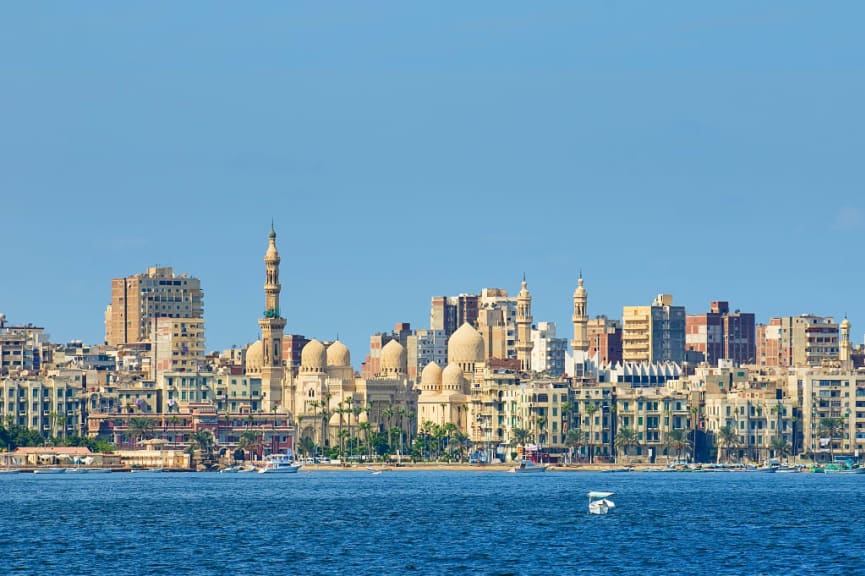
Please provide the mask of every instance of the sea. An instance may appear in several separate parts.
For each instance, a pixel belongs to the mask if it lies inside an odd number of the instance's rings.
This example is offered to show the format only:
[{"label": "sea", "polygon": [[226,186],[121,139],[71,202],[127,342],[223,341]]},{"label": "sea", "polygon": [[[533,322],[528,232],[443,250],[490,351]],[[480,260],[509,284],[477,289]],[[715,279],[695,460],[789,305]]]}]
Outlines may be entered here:
[{"label": "sea", "polygon": [[[0,474],[0,574],[45,575],[270,575],[463,574],[502,575],[599,574],[623,575],[670,574],[865,574],[865,475],[729,473],[561,472],[525,475],[496,471],[388,471],[378,474],[363,471],[314,471],[283,475],[198,473]],[[608,516],[588,515],[588,491],[612,491],[616,507]]]}]

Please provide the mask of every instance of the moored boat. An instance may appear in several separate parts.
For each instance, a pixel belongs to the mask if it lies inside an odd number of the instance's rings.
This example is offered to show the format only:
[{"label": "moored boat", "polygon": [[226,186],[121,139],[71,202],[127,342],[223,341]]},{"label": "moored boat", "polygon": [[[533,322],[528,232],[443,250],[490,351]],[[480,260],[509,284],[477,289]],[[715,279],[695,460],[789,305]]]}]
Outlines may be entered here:
[{"label": "moored boat", "polygon": [[264,462],[264,466],[258,469],[258,473],[297,473],[303,465],[295,462],[291,455],[287,454],[274,454],[266,457]]},{"label": "moored boat", "polygon": [[530,460],[521,460],[518,465],[510,469],[510,472],[517,473],[541,473],[547,470],[547,465],[539,465]]},{"label": "moored boat", "polygon": [[589,514],[608,514],[611,509],[615,508],[615,503],[608,499],[615,494],[611,492],[592,491],[588,493],[589,503]]}]

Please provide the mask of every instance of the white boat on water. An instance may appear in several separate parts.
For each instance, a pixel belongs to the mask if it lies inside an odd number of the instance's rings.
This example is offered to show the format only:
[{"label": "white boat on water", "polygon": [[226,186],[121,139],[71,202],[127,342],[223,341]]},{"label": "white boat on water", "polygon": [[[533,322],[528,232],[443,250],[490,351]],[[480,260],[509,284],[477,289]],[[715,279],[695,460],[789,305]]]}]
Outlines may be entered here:
[{"label": "white boat on water", "polygon": [[589,514],[607,514],[611,509],[615,508],[615,503],[608,499],[613,496],[614,492],[605,492],[593,491],[588,493],[589,503]]},{"label": "white boat on water", "polygon": [[274,454],[266,457],[264,462],[264,466],[258,469],[258,473],[297,473],[303,465],[295,462],[291,454]]},{"label": "white boat on water", "polygon": [[58,474],[67,472],[65,468],[60,468],[53,467],[49,468],[37,468],[33,470],[33,474]]},{"label": "white boat on water", "polygon": [[530,460],[521,460],[518,465],[512,468],[509,472],[518,473],[541,473],[547,471],[547,465],[539,465]]}]

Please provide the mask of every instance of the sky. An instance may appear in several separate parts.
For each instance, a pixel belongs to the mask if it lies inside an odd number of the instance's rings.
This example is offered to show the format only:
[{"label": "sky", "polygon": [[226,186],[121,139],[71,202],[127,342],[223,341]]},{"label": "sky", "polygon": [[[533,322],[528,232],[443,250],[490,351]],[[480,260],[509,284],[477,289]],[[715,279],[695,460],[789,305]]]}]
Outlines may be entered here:
[{"label": "sky", "polygon": [[773,316],[809,313],[851,319],[854,344],[865,331],[860,254],[865,236],[865,70],[861,34],[865,5],[860,2],[548,2],[10,2],[0,5],[0,308],[10,323],[43,325],[55,341],[102,342],[111,281],[160,264],[202,279],[208,351],[255,341],[264,304],[264,254],[272,220],[281,254],[282,308],[287,333],[345,341],[358,368],[373,333],[391,330],[397,321],[428,328],[430,298],[500,287],[515,295],[524,273],[533,296],[533,320],[557,322],[560,336],[570,336],[571,297],[581,270],[589,296],[589,314],[619,318],[625,305],[647,305],[662,291],[693,313],[706,312],[712,300],[724,300],[764,322]]}]

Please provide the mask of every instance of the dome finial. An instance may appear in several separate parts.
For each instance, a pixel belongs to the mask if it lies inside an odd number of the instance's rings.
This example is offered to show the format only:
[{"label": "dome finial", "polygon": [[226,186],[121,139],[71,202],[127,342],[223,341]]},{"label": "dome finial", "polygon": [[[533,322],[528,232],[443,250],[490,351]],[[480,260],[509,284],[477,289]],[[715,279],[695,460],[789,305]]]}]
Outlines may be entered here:
[{"label": "dome finial", "polygon": [[276,234],[275,230],[274,221],[272,217],[271,228],[271,230],[269,236],[271,239],[275,239],[276,238]]}]

